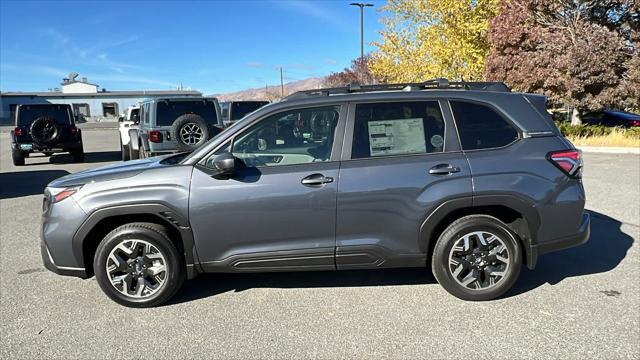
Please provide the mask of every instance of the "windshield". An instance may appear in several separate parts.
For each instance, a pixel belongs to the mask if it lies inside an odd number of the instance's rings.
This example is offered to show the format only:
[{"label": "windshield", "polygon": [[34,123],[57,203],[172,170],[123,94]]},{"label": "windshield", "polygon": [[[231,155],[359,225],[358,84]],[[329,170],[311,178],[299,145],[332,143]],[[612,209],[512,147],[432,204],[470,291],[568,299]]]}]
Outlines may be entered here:
[{"label": "windshield", "polygon": [[164,100],[162,101],[158,101],[156,119],[158,126],[171,126],[178,117],[182,115],[191,113],[199,115],[209,124],[218,124],[214,100]]},{"label": "windshield", "polygon": [[24,105],[20,106],[17,122],[17,126],[25,126],[31,124],[36,119],[42,117],[46,117],[53,120],[59,124],[71,124],[71,119],[68,105],[42,104],[44,105]]},{"label": "windshield", "polygon": [[231,116],[230,120],[235,121],[241,119],[246,115],[256,110],[269,103],[270,102],[264,101],[244,101],[240,102],[233,102],[231,106]]}]

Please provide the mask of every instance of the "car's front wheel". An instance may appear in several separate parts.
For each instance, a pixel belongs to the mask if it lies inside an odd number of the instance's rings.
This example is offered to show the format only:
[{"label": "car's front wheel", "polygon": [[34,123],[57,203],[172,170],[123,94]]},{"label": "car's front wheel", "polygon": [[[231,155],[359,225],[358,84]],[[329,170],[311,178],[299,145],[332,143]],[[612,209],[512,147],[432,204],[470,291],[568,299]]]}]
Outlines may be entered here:
[{"label": "car's front wheel", "polygon": [[185,267],[179,251],[169,237],[167,231],[163,226],[152,223],[131,223],[119,227],[109,233],[98,246],[94,260],[94,270],[98,284],[106,295],[119,304],[131,307],[150,307],[159,305],[170,299],[181,286],[185,278]]},{"label": "car's front wheel", "polygon": [[438,239],[433,252],[432,263],[432,271],[438,282],[451,294],[461,299],[474,301],[491,300],[499,297],[511,288],[517,279],[522,265],[522,256],[516,235],[501,221],[494,217],[486,215],[471,215],[460,218],[447,227]]}]

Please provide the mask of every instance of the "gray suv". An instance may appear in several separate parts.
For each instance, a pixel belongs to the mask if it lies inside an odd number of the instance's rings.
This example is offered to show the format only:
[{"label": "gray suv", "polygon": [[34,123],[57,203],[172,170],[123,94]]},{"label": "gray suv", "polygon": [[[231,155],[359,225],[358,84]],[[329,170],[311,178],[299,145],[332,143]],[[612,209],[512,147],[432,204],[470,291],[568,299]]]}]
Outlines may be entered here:
[{"label": "gray suv", "polygon": [[140,104],[138,128],[129,130],[130,143],[128,151],[130,160],[149,157],[157,155],[185,151],[192,151],[203,145],[210,139],[222,131],[223,125],[219,103],[216,98],[194,97],[171,97],[167,98],[157,98],[144,101]]},{"label": "gray suv", "polygon": [[133,161],[69,175],[51,182],[45,190],[41,248],[44,265],[55,273],[86,278],[95,274],[99,286],[113,300],[127,306],[142,307],[159,305],[172,297],[185,281],[200,273],[335,270],[430,266],[438,282],[454,296],[468,300],[491,300],[510,290],[524,265],[532,270],[541,254],[585,243],[591,229],[581,180],[582,156],[560,133],[546,111],[544,96],[511,92],[501,83],[450,83],[443,79],[418,84],[359,86],[301,92],[259,109],[190,154],[178,154]]}]

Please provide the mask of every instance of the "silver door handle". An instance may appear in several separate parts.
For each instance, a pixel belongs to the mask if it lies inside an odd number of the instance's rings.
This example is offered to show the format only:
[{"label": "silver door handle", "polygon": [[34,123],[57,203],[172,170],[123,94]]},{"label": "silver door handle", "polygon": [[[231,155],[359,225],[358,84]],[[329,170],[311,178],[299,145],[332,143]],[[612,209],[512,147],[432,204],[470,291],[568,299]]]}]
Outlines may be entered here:
[{"label": "silver door handle", "polygon": [[315,186],[322,185],[328,183],[332,183],[334,179],[331,177],[325,177],[324,175],[320,174],[312,174],[302,179],[301,182],[303,185],[310,186]]}]

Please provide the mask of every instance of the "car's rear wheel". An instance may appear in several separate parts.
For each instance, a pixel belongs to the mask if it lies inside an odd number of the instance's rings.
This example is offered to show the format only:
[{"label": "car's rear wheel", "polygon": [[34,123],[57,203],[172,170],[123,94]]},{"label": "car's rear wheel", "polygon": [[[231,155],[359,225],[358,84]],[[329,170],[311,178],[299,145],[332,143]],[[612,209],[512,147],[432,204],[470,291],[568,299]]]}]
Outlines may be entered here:
[{"label": "car's rear wheel", "polygon": [[73,159],[73,161],[77,163],[81,163],[84,162],[85,158],[84,149],[83,150],[83,145],[84,144],[80,143],[80,147],[76,149],[71,150],[70,153],[72,155]]},{"label": "car's rear wheel", "polygon": [[438,240],[433,251],[432,264],[432,271],[438,282],[451,294],[461,299],[474,301],[491,300],[501,296],[512,287],[519,275],[522,263],[522,256],[517,237],[503,222],[494,217],[486,215],[471,215],[460,218],[447,227]]},{"label": "car's rear wheel", "polygon": [[150,307],[159,305],[170,299],[182,285],[186,275],[184,263],[177,248],[170,239],[166,230],[163,226],[152,223],[132,223],[118,227],[107,235],[98,246],[93,266],[98,284],[106,295],[119,304],[131,307]]},{"label": "car's rear wheel", "polygon": [[14,165],[17,166],[21,166],[25,165],[25,152],[19,149],[12,148],[12,160]]}]

